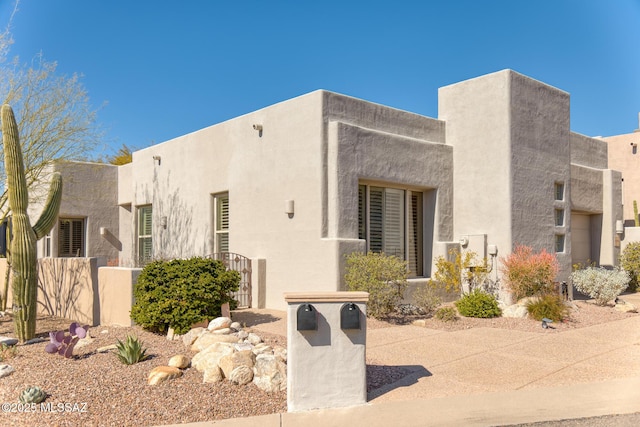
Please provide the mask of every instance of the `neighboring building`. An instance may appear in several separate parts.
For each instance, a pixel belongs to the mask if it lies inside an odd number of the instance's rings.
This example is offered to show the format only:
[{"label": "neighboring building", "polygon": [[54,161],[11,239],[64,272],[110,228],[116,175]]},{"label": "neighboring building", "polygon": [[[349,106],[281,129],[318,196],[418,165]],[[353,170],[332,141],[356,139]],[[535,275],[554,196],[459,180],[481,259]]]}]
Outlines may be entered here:
[{"label": "neighboring building", "polygon": [[623,185],[624,225],[631,228],[635,225],[634,216],[633,202],[636,201],[640,210],[640,151],[638,147],[640,143],[640,128],[631,133],[601,138],[608,143],[608,159],[610,167],[622,172]]},{"label": "neighboring building", "polygon": [[50,173],[59,172],[63,178],[63,194],[58,221],[49,234],[37,243],[38,257],[98,257],[100,265],[117,264],[122,247],[118,240],[119,230],[117,198],[118,166],[95,163],[81,162],[58,162],[49,167],[40,186],[31,191],[36,201],[30,205],[30,215],[37,219],[41,213],[42,207],[39,202],[45,200],[48,190]]},{"label": "neighboring building", "polygon": [[[495,278],[499,276],[499,258],[507,255],[520,243],[558,254],[561,270],[558,280],[567,280],[573,263],[592,261],[605,265],[617,264],[619,249],[615,220],[622,219],[620,172],[609,169],[606,142],[569,131],[569,94],[512,71],[504,70],[439,89],[439,118],[434,119],[326,91],[316,91],[133,153],[133,162],[121,167],[80,165],[102,171],[93,190],[66,186],[65,205],[54,241],[60,241],[61,230],[71,235],[71,253],[81,253],[73,245],[76,230],[84,230],[85,255],[112,259],[117,252],[121,266],[135,266],[146,260],[232,252],[254,259],[254,272],[259,276],[253,306],[283,308],[285,291],[333,291],[341,289],[346,255],[354,251],[383,251],[408,260],[412,285],[424,284],[433,271],[434,257],[461,246],[489,259]],[[85,218],[77,226],[74,218]],[[80,199],[78,194],[97,198]]]}]

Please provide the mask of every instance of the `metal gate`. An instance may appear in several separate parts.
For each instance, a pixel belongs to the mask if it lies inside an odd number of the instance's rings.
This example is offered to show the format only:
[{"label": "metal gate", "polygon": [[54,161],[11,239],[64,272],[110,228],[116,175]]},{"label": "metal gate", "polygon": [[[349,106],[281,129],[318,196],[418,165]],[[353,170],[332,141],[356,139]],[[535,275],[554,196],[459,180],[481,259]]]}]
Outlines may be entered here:
[{"label": "metal gate", "polygon": [[238,301],[238,308],[250,308],[252,303],[251,280],[251,259],[248,258],[239,254],[228,252],[210,254],[208,257],[222,262],[228,270],[233,270],[239,272],[241,277],[238,291],[232,294],[234,298]]}]

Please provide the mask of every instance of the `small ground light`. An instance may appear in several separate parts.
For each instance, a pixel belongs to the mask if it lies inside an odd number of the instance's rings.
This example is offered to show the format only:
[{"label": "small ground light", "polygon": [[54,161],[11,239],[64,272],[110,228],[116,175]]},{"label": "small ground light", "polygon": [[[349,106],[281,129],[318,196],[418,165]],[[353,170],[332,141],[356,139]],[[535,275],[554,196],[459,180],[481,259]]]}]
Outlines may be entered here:
[{"label": "small ground light", "polygon": [[553,321],[552,319],[544,318],[542,320],[542,328],[546,329],[549,328],[549,323],[553,323]]}]

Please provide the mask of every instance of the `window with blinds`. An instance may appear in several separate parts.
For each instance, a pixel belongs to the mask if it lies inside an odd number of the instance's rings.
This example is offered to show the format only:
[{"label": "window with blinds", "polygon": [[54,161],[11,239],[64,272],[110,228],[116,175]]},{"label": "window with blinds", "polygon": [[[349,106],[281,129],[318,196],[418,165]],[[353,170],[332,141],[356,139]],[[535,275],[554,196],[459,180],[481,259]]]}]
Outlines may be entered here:
[{"label": "window with blinds", "polygon": [[140,264],[145,264],[151,261],[153,257],[152,238],[152,208],[151,204],[146,206],[140,206],[138,209],[138,259]]},{"label": "window with blinds", "polygon": [[85,257],[85,241],[84,237],[85,231],[84,219],[74,219],[60,218],[58,225],[58,257]]},{"label": "window with blinds", "polygon": [[215,232],[215,242],[216,252],[229,252],[229,195],[227,193],[215,196],[215,225],[216,223]]},{"label": "window with blinds", "polygon": [[364,185],[359,185],[358,204],[359,238],[367,241],[367,250],[374,252],[383,252],[388,255],[393,255],[401,259],[408,260],[410,277],[423,276],[423,200],[422,193],[408,190]]}]

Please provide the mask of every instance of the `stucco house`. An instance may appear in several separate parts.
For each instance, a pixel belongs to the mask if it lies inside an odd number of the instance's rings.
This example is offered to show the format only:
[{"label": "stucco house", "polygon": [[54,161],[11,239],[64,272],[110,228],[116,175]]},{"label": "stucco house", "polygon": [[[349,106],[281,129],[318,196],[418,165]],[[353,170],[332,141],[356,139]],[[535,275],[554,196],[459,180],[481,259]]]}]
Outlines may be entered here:
[{"label": "stucco house", "polygon": [[570,95],[563,91],[508,69],[438,89],[438,118],[432,118],[322,90],[303,95],[133,153],[133,162],[123,166],[64,164],[63,176],[75,176],[65,188],[61,218],[48,241],[38,243],[41,255],[102,257],[102,264],[117,259],[120,266],[135,266],[147,260],[231,252],[251,259],[252,307],[285,308],[284,291],[333,291],[341,289],[346,255],[354,251],[382,251],[408,260],[412,285],[418,286],[433,274],[434,258],[460,246],[487,259],[495,278],[499,278],[499,258],[509,254],[516,245],[522,244],[556,253],[562,268],[558,280],[567,280],[573,263],[594,261],[602,265],[617,264],[620,242],[615,221],[623,219],[621,173],[609,168],[607,142],[570,131]]}]

